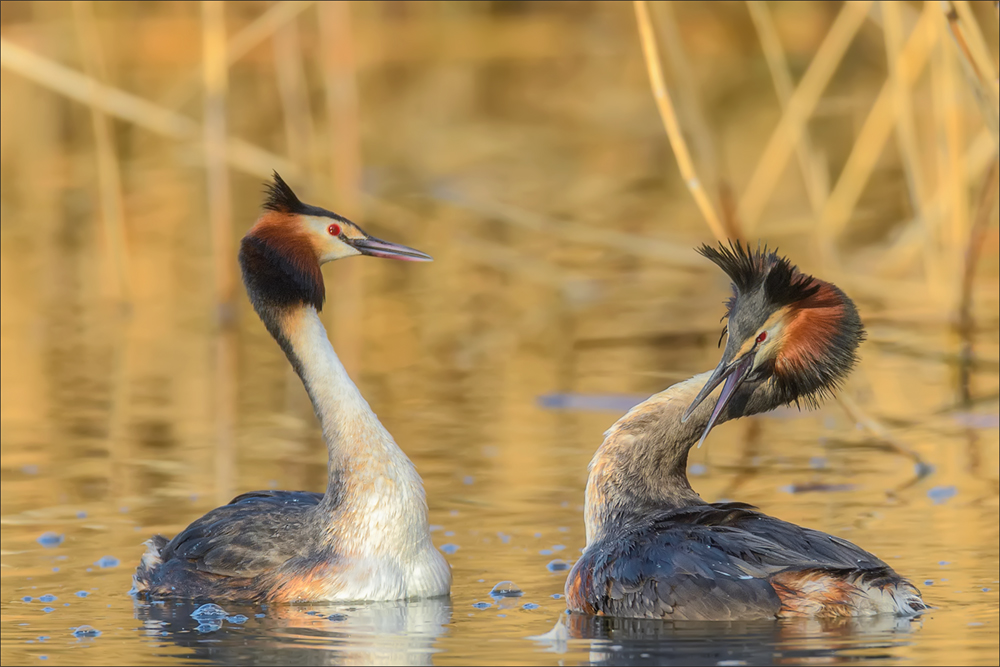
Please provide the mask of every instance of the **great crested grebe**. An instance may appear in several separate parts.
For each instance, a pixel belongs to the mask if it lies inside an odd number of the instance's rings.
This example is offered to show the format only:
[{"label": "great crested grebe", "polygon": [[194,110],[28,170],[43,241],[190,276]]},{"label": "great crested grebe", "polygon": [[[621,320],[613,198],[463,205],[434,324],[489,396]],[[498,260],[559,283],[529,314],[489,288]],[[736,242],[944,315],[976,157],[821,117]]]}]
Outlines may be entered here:
[{"label": "great crested grebe", "polygon": [[298,491],[261,491],[245,493],[198,519],[170,541],[158,534],[151,539],[133,578],[133,592],[153,598],[278,601],[389,600],[448,595],[452,578],[449,566],[430,540],[426,503],[421,478],[351,381],[328,339],[318,314],[326,295],[320,264],[356,255],[429,262],[431,257],[419,251],[371,237],[350,221],[334,213],[302,203],[276,172],[258,221],[242,240],[239,256],[243,279],[254,308],[306,386],[330,453],[326,494]]},{"label": "great crested grebe", "polygon": [[734,294],[727,304],[728,341],[718,368],[675,385],[636,406],[610,428],[590,465],[585,511],[587,547],[567,578],[565,593],[570,611],[611,616],[689,620],[743,620],[796,616],[852,616],[888,613],[911,616],[927,608],[917,589],[875,556],[840,538],[769,517],[750,505],[735,502],[705,503],[690,486],[686,472],[689,448],[700,443],[717,423],[803,401],[810,405],[834,391],[853,367],[864,330],[854,304],[838,287],[800,272],[788,260],[764,249],[753,252],[738,243],[716,249],[704,245],[699,252],[723,269],[732,281]]}]

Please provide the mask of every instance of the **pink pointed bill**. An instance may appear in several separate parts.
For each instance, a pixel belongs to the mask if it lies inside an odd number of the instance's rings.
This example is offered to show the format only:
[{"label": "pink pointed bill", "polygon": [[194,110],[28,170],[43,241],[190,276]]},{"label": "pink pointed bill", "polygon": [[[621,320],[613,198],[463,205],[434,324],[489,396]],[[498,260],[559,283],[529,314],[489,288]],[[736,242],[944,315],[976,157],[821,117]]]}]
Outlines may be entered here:
[{"label": "pink pointed bill", "polygon": [[376,257],[418,262],[433,261],[432,257],[418,250],[406,246],[385,241],[370,236],[364,239],[348,240],[352,245],[363,254]]}]

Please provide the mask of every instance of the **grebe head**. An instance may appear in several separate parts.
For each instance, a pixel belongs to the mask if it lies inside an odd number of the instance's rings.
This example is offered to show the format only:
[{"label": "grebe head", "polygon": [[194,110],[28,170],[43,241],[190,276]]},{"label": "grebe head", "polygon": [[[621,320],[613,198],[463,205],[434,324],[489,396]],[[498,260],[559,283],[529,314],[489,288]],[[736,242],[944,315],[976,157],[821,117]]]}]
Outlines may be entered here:
[{"label": "grebe head", "polygon": [[302,303],[321,309],[325,296],[325,289],[320,267],[323,263],[357,255],[364,255],[408,261],[432,261],[430,256],[418,250],[372,237],[351,221],[331,211],[303,203],[275,171],[272,182],[268,184],[262,214],[241,242],[240,259],[244,281],[256,307],[259,299],[267,301],[269,306],[284,306]]},{"label": "grebe head", "polygon": [[728,300],[726,314],[728,339],[722,359],[706,384],[684,414],[684,421],[721,382],[725,384],[700,441],[700,445],[737,389],[745,383],[766,383],[773,407],[802,399],[811,404],[832,393],[849,373],[856,361],[856,349],[864,337],[864,330],[854,303],[836,286],[801,272],[785,258],[765,247],[752,251],[738,242],[717,248],[704,246],[698,251],[723,269],[732,280],[733,296]]}]

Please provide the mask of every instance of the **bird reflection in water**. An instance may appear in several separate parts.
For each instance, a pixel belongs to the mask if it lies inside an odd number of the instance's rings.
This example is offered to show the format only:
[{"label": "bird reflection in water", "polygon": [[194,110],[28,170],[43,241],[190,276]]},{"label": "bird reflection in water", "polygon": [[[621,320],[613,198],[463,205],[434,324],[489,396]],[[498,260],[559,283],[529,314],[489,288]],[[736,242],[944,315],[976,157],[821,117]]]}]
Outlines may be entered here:
[{"label": "bird reflection in water", "polygon": [[[189,658],[224,664],[281,664],[314,665],[366,664],[375,665],[430,665],[435,651],[435,643],[451,620],[452,606],[448,597],[422,600],[356,603],[352,604],[330,603],[299,605],[245,605],[225,602],[224,609],[235,622],[220,619],[214,622],[202,622],[191,616],[202,604],[194,601],[135,601],[135,616],[142,622],[149,640],[190,650]],[[172,649],[166,655],[177,656]]]},{"label": "bird reflection in water", "polygon": [[730,665],[841,664],[845,662],[887,661],[896,654],[898,645],[908,643],[910,633],[921,626],[920,619],[887,615],[864,617],[804,617],[780,620],[730,621],[679,621],[598,616],[567,612],[561,616],[550,632],[533,638],[547,652],[564,653],[588,651],[591,664],[638,665]]}]

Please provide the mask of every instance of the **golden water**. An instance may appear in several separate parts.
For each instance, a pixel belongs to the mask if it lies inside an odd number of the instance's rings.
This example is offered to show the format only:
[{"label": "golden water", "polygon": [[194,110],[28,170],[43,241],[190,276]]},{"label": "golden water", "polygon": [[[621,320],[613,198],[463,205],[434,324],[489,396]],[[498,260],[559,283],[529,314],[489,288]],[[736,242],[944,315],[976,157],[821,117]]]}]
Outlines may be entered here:
[{"label": "golden water", "polygon": [[[342,108],[326,115],[316,8],[301,15],[289,60],[266,41],[230,67],[228,133],[292,158],[312,180],[285,175],[307,201],[336,210],[346,205],[370,233],[432,253],[435,263],[416,265],[361,258],[326,268],[329,329],[360,389],[424,477],[435,541],[455,569],[451,599],[408,604],[226,608],[248,621],[198,629],[189,605],[139,603],[126,594],[145,539],[158,532],[171,537],[198,516],[241,492],[268,488],[322,491],[326,482],[326,455],[305,392],[238,289],[233,329],[218,330],[213,279],[219,269],[236,274],[235,244],[257,215],[261,176],[232,170],[233,248],[213,255],[197,138],[176,142],[116,119],[112,134],[121,168],[127,308],[116,305],[115,255],[104,238],[90,109],[5,70],[2,79],[2,214],[0,254],[0,455],[2,490],[0,662],[13,663],[133,664],[220,663],[654,664],[825,663],[997,664],[998,658],[998,267],[994,208],[975,285],[973,363],[964,371],[953,325],[964,246],[983,177],[996,148],[972,93],[966,85],[949,36],[939,35],[911,98],[920,158],[912,165],[890,132],[834,244],[826,243],[792,155],[751,238],[777,245],[805,270],[837,283],[857,301],[869,333],[860,364],[842,392],[876,422],[875,431],[920,455],[928,475],[832,402],[811,414],[789,410],[720,426],[690,459],[692,483],[705,499],[747,501],[780,518],[844,537],[881,557],[919,586],[933,609],[918,619],[860,619],[844,623],[668,624],[564,617],[563,572],[546,569],[556,558],[572,563],[584,543],[582,505],[588,463],[604,432],[632,402],[715,365],[727,280],[691,249],[711,237],[680,176],[653,102],[631,7],[626,3],[368,3],[353,5],[360,116]],[[683,43],[662,41],[679,114],[710,196],[719,203],[717,183],[742,196],[782,112],[745,3],[678,3],[673,10]],[[202,19],[198,3],[95,3],[110,83],[197,118]],[[862,162],[847,160],[888,73],[877,3],[824,94],[808,125],[821,197]],[[2,37],[83,71],[70,4],[3,2]],[[800,79],[840,10],[835,3],[770,3],[795,82]],[[362,165],[366,193],[353,207],[336,196],[328,166]],[[265,11],[267,3],[229,3],[225,11],[231,35]],[[905,167],[923,172],[932,218],[915,214]],[[493,601],[490,588],[509,579],[524,596]],[[300,67],[306,96],[275,85]],[[907,35],[919,10],[901,3]],[[988,16],[981,26],[992,49],[997,30]],[[81,624],[97,629],[97,637],[73,636]],[[48,532],[63,537],[56,547],[38,542]]]},{"label": "golden water", "polygon": [[[971,379],[981,402],[958,409],[955,365],[939,352],[949,341],[939,325],[900,325],[872,318],[862,364],[845,390],[934,468],[920,479],[911,460],[882,448],[834,403],[813,414],[790,411],[724,425],[691,458],[693,485],[707,500],[730,498],[752,503],[781,518],[843,536],[878,554],[920,586],[935,609],[916,620],[876,619],[831,626],[821,623],[675,625],[632,622],[609,627],[574,621],[559,638],[538,641],[562,617],[564,573],[546,569],[555,558],[573,562],[584,542],[582,504],[587,464],[605,430],[631,401],[714,364],[716,325],[702,334],[696,324],[717,319],[726,281],[709,271],[690,298],[648,303],[616,299],[618,337],[597,308],[567,301],[471,265],[446,242],[437,246],[421,232],[375,231],[439,255],[429,266],[354,259],[364,273],[363,357],[356,363],[360,387],[424,477],[436,545],[451,544],[455,583],[451,599],[410,604],[249,608],[225,605],[250,620],[199,634],[188,605],[138,603],[126,594],[144,540],[154,532],[172,536],[194,518],[240,492],[261,488],[323,490],[326,454],[301,386],[241,295],[235,333],[216,335],[197,250],[173,265],[162,259],[185,235],[150,227],[135,245],[134,308],[125,314],[96,297],[90,279],[100,263],[67,221],[56,228],[67,242],[41,246],[6,223],[3,244],[2,600],[3,662],[166,663],[185,657],[219,661],[441,663],[635,663],[855,661],[986,664],[996,659],[998,584],[996,366],[983,361]],[[656,325],[651,309],[666,320],[684,319],[657,336],[626,330],[633,318]],[[499,580],[515,581],[525,595],[495,603],[487,593]],[[556,410],[539,398],[557,392],[577,396],[575,405]],[[620,281],[670,281],[635,270],[620,269]],[[227,344],[235,359],[226,381],[216,355]],[[77,639],[71,629],[87,624],[101,631],[100,637]],[[47,549],[37,539],[50,530],[65,540]],[[467,291],[465,302],[442,293],[450,283]],[[985,333],[981,348],[995,350],[996,333]],[[330,274],[330,299],[337,300],[336,275]],[[120,563],[110,568],[96,564],[107,555]]]}]

